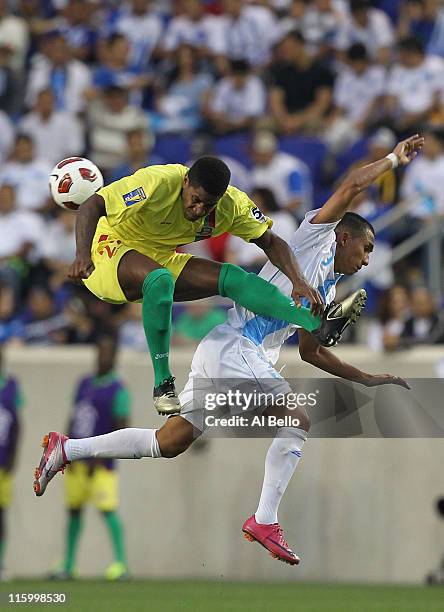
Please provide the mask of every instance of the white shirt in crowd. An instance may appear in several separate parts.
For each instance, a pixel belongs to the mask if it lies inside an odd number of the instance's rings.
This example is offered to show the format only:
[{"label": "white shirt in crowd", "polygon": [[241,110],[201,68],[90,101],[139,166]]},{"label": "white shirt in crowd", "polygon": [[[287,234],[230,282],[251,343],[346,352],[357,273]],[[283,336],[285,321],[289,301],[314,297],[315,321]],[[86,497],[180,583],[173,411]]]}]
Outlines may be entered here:
[{"label": "white shirt in crowd", "polygon": [[23,69],[24,64],[29,44],[29,35],[27,23],[23,18],[10,14],[0,19],[0,44],[8,47],[11,51],[9,66],[16,71]]},{"label": "white shirt in crowd", "polygon": [[68,231],[63,223],[60,220],[56,219],[47,224],[41,246],[42,256],[50,260],[55,260],[61,263],[70,264],[75,259],[76,251],[75,231]]},{"label": "white shirt in crowd", "polygon": [[[86,90],[91,86],[91,71],[83,62],[73,59],[67,63],[66,70],[66,85],[63,93],[64,103],[63,109],[73,113],[78,113],[84,110],[86,103],[84,95]],[[25,100],[27,106],[33,107],[39,92],[51,86],[51,73],[53,69],[52,63],[45,56],[39,55],[33,59],[29,76]]]},{"label": "white shirt in crowd", "polygon": [[210,104],[213,111],[227,115],[233,121],[259,117],[264,114],[266,105],[266,94],[264,86],[261,80],[256,76],[251,75],[247,77],[244,87],[239,89],[234,87],[233,80],[229,77],[221,79],[212,92]]},{"label": "white shirt in crowd", "polygon": [[267,165],[255,165],[251,172],[251,178],[252,188],[257,187],[262,187],[269,188],[273,193],[279,206],[285,208],[292,200],[299,199],[301,202],[301,208],[299,212],[304,213],[312,207],[312,182],[309,168],[303,161],[287,153],[278,151]]},{"label": "white shirt in crowd", "polygon": [[407,167],[401,187],[401,191],[402,197],[411,203],[410,214],[419,218],[426,217],[433,214],[444,214],[444,154],[434,159],[427,158],[423,155],[418,157],[414,162]]},{"label": "white shirt in crowd", "polygon": [[371,103],[378,97],[385,93],[386,75],[384,68],[378,65],[373,65],[359,75],[348,67],[344,68],[338,75],[335,82],[333,93],[333,97],[335,105],[343,110],[347,119],[354,123],[359,122],[365,115]]},{"label": "white shirt in crowd", "polygon": [[15,188],[17,208],[23,210],[33,210],[41,208],[49,197],[49,191],[48,182],[52,164],[42,159],[35,159],[26,163],[20,163],[16,161],[10,161],[4,164],[0,172],[0,183],[7,183]]},{"label": "white shirt in crowd", "polygon": [[125,10],[118,19],[115,26],[116,31],[126,36],[130,43],[131,47],[131,64],[142,67],[147,65],[154,49],[158,46],[162,35],[163,29],[162,21],[159,16],[150,11],[141,16],[135,15],[129,10]]},{"label": "white shirt in crowd", "polygon": [[390,72],[388,77],[387,94],[396,97],[398,101],[398,110],[400,114],[407,113],[419,113],[426,110],[432,105],[435,95],[440,92],[443,86],[444,72],[444,63],[442,59],[437,57],[426,57],[421,65],[415,68],[408,68],[398,64],[394,65]]},{"label": "white shirt in crowd", "polygon": [[41,246],[42,238],[45,234],[45,224],[38,213],[27,211],[14,210],[9,213],[4,214],[0,214],[0,258],[13,256],[19,252],[25,244],[32,244],[33,248],[30,254],[31,259],[37,260],[41,252]]},{"label": "white shirt in crowd", "polygon": [[205,15],[196,22],[184,15],[180,15],[172,18],[168,25],[162,40],[162,47],[167,51],[174,51],[182,44],[188,44],[201,49],[209,49],[213,31],[217,30],[219,17],[209,15]]},{"label": "white shirt in crowd", "polygon": [[393,27],[388,16],[384,11],[374,8],[369,10],[368,22],[367,27],[363,28],[358,25],[352,18],[351,13],[340,30],[336,42],[337,49],[345,50],[355,43],[361,43],[365,45],[371,56],[375,58],[379,49],[393,47],[395,40]]},{"label": "white shirt in crowd", "polygon": [[280,34],[276,18],[268,7],[245,5],[238,19],[234,19],[227,15],[220,16],[214,24],[210,46],[210,50],[215,54],[225,55],[231,59],[243,59],[254,65],[262,65],[269,59],[271,49]]},{"label": "white shirt in crowd", "polygon": [[31,136],[33,140],[36,156],[46,159],[53,164],[69,156],[81,154],[85,148],[85,141],[83,125],[74,114],[66,111],[54,111],[51,115],[48,120],[43,120],[40,114],[36,112],[31,112],[24,116],[19,125],[19,130]]}]

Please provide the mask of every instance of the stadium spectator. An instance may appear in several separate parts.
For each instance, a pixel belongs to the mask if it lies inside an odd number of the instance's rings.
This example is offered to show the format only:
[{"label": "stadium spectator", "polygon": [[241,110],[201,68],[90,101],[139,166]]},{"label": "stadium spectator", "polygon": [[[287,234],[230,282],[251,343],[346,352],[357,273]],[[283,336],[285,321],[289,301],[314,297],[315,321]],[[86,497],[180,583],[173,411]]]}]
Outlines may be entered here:
[{"label": "stadium spectator", "polygon": [[205,13],[204,8],[204,4],[199,0],[183,0],[180,5],[181,11],[179,14],[173,16],[169,22],[165,32],[162,38],[162,50],[168,54],[174,53],[183,44],[187,44],[199,49],[199,54],[203,56],[207,55],[211,42],[213,29],[217,27],[218,18]]},{"label": "stadium spectator", "polygon": [[386,65],[391,60],[392,47],[394,43],[394,32],[389,18],[386,13],[379,9],[372,7],[370,0],[350,0],[350,13],[349,18],[340,30],[338,34],[336,45],[339,50],[344,51],[354,43],[359,42],[365,45],[369,52],[371,57],[379,63]]},{"label": "stadium spectator", "polygon": [[403,38],[407,36],[413,36],[421,40],[429,55],[437,55],[442,57],[444,54],[444,13],[442,4],[436,0],[407,0],[401,4],[401,10],[398,25],[398,37]]},{"label": "stadium spectator", "polygon": [[21,72],[24,66],[29,44],[29,34],[26,21],[22,17],[12,14],[9,8],[7,0],[0,0],[0,46],[7,47],[11,52],[9,56],[9,66],[16,72]]},{"label": "stadium spectator", "polygon": [[347,50],[346,57],[346,66],[338,75],[334,84],[333,95],[334,108],[329,116],[328,125],[325,139],[332,151],[337,152],[350,145],[366,132],[371,125],[375,123],[380,111],[382,99],[385,92],[385,71],[383,67],[371,64],[365,46],[361,43],[356,43]]},{"label": "stadium spectator", "polygon": [[404,328],[400,337],[400,342],[403,347],[423,343],[435,344],[444,342],[444,322],[430,293],[425,287],[417,287],[411,292],[410,301],[411,316],[405,322]]},{"label": "stadium spectator", "polygon": [[136,129],[146,130],[148,125],[147,119],[144,113],[140,108],[130,105],[128,101],[128,90],[112,85],[105,89],[100,99],[90,105],[88,118],[89,118],[90,155],[95,162],[105,173],[111,171],[125,160],[127,137],[128,133]]},{"label": "stadium spectator", "polygon": [[51,169],[51,164],[44,159],[38,158],[35,153],[33,139],[28,135],[19,133],[16,138],[14,148],[10,159],[5,163],[0,171],[0,183],[6,183],[15,189],[17,208],[23,210],[41,210],[48,206],[50,202],[48,186],[48,179]]},{"label": "stadium spectator", "polygon": [[24,327],[20,319],[17,315],[17,302],[13,287],[0,281],[0,345],[19,344],[21,343],[24,331]]},{"label": "stadium spectator", "polygon": [[13,186],[3,182],[0,186],[0,281],[11,285],[14,289],[16,298],[18,298],[24,281],[27,275],[30,261],[36,261],[39,256],[40,243],[44,234],[44,224],[39,215],[31,211],[18,210],[16,204],[15,190]]},{"label": "stadium spectator", "polygon": [[[103,90],[110,86],[118,86],[129,90],[131,103],[140,106],[142,101],[142,90],[152,83],[152,76],[145,72],[138,66],[131,63],[130,54],[130,45],[128,40],[123,34],[113,33],[105,42],[102,46],[101,61],[93,73],[93,85],[95,89]],[[93,90],[88,93],[90,98],[97,97],[98,92]]]},{"label": "stadium spectator", "polygon": [[83,125],[76,115],[66,110],[56,110],[54,95],[50,88],[46,88],[38,93],[33,110],[22,118],[18,126],[20,132],[27,134],[32,138],[37,158],[45,159],[52,164],[70,156],[81,155],[85,149],[85,137]]},{"label": "stadium spectator", "polygon": [[279,59],[273,66],[271,71],[273,83],[270,94],[270,107],[273,118],[279,130],[285,133],[316,131],[320,129],[331,103],[332,95],[333,76],[327,69],[313,61],[307,53],[303,35],[296,30],[286,35],[278,47],[278,55]]},{"label": "stadium spectator", "polygon": [[310,4],[304,0],[294,0],[291,3],[288,16],[280,20],[279,25],[280,31],[282,36],[293,30],[300,30],[304,35],[310,55],[319,57],[328,57],[333,49],[340,30],[343,26],[346,18],[346,11],[344,11],[342,5],[332,0],[314,0]]},{"label": "stadium spectator", "polygon": [[54,291],[63,285],[67,280],[67,274],[69,266],[75,258],[76,249],[75,236],[75,229],[76,215],[71,211],[59,208],[55,213],[55,218],[48,222],[44,235],[40,238],[42,243],[41,248],[43,263],[46,268],[46,273],[49,275],[48,282],[52,290]]},{"label": "stadium spectator", "polygon": [[437,108],[439,104],[439,93],[442,87],[442,81],[444,77],[444,61],[437,57],[426,57],[423,44],[420,40],[413,37],[407,37],[400,41],[398,47],[399,53],[398,62],[391,68],[388,78],[386,108],[388,115],[391,119],[396,130],[401,133],[415,130],[425,121],[432,118],[432,114]]},{"label": "stadium spectator", "polygon": [[23,397],[19,381],[5,372],[1,347],[0,348],[0,581],[6,580],[6,573],[4,567],[4,556],[7,539],[6,514],[11,502],[12,494],[12,481],[20,435],[20,412],[23,407]]},{"label": "stadium spectator", "polygon": [[261,79],[251,73],[248,64],[245,60],[232,60],[230,64],[230,73],[219,81],[208,94],[205,109],[205,115],[212,131],[218,134],[223,134],[250,129],[258,119],[265,114],[266,104],[266,92]]},{"label": "stadium spectator", "polygon": [[42,89],[49,87],[53,90],[57,110],[65,110],[75,113],[85,110],[86,99],[85,95],[91,84],[91,72],[85,63],[73,58],[66,39],[60,33],[56,32],[45,35],[42,41],[41,53],[32,58],[25,101],[29,107],[33,107],[38,94]]},{"label": "stadium spectator", "polygon": [[409,301],[408,294],[405,288],[399,285],[395,285],[381,295],[379,306],[379,310],[377,320],[371,323],[368,328],[368,344],[371,349],[379,351],[383,350],[389,352],[395,350],[399,345],[399,339],[405,327],[405,323],[409,316]]},{"label": "stadium spectator", "polygon": [[[272,192],[270,189],[257,187],[252,192],[251,197],[253,201],[262,213],[273,219],[273,232],[275,233],[287,242],[291,240],[297,228],[296,222],[293,216],[286,210],[280,209]],[[226,246],[226,260],[246,268],[250,271],[258,272],[267,260],[263,252],[254,244],[246,242],[235,236],[229,235]]]},{"label": "stadium spectator", "polygon": [[[108,530],[113,550],[114,562],[106,569],[105,576],[108,580],[119,580],[127,577],[128,573],[122,524],[118,511],[118,480],[115,461],[95,459],[88,461],[80,461],[67,468],[65,482],[65,501],[68,517],[65,546],[65,557],[60,569],[50,576],[55,579],[68,579],[75,576],[75,564],[84,511],[89,501],[101,513]],[[68,429],[68,436],[73,439],[105,434],[128,426],[131,403],[130,395],[125,384],[115,372],[117,349],[116,341],[112,335],[100,337],[97,343],[95,373],[80,379],[76,389]]]},{"label": "stadium spectator", "polygon": [[152,113],[152,127],[155,132],[188,132],[199,129],[202,125],[202,107],[205,94],[211,86],[212,78],[208,73],[200,71],[197,52],[193,47],[183,44],[178,49],[175,55],[175,64],[173,69],[167,77],[165,84],[156,94],[156,113]]},{"label": "stadium spectator", "polygon": [[152,153],[152,149],[154,144],[154,137],[148,129],[135,129],[127,133],[126,152],[126,157],[122,164],[115,168],[110,177],[110,183],[121,178],[132,174],[139,169],[147,166],[165,163],[164,159],[157,155]]},{"label": "stadium spectator", "polygon": [[312,208],[312,183],[309,169],[303,161],[289,154],[278,150],[278,142],[272,131],[260,130],[254,135],[251,147],[253,164],[250,176],[252,188],[265,187],[272,191],[279,207],[291,211],[297,218],[302,218],[306,212]]},{"label": "stadium spectator", "polygon": [[94,60],[95,56],[95,50],[97,39],[97,32],[94,26],[94,14],[98,8],[98,3],[84,0],[66,0],[63,8],[61,12],[61,18],[57,19],[55,24],[56,28],[65,37],[74,58],[88,63]]},{"label": "stadium spectator", "polygon": [[226,311],[212,305],[210,300],[206,300],[199,300],[186,304],[183,311],[176,320],[173,326],[173,331],[172,342],[177,345],[197,344],[202,339],[215,327],[220,324],[225,322],[226,318]]},{"label": "stadium spectator", "polygon": [[226,60],[241,59],[245,60],[254,67],[265,65],[269,60],[272,47],[275,43],[279,32],[276,19],[269,7],[261,5],[244,3],[240,0],[222,0],[223,14],[215,21],[210,41],[210,51],[215,55],[218,68],[224,73],[229,67]]},{"label": "stadium spectator", "polygon": [[41,285],[34,285],[29,292],[24,313],[22,319],[24,326],[24,338],[26,343],[52,345],[65,343],[67,338],[67,328],[69,324],[68,317],[62,312],[58,312],[54,298],[49,288]]},{"label": "stadium spectator", "polygon": [[407,170],[401,185],[401,194],[409,205],[408,214],[416,219],[433,218],[433,215],[444,215],[444,131],[441,127],[427,130],[423,153]]},{"label": "stadium spectator", "polygon": [[161,18],[150,10],[150,4],[149,0],[132,0],[123,6],[114,25],[114,31],[123,34],[127,38],[130,43],[131,49],[131,65],[143,71],[148,65],[159,44],[163,31],[163,26]]}]

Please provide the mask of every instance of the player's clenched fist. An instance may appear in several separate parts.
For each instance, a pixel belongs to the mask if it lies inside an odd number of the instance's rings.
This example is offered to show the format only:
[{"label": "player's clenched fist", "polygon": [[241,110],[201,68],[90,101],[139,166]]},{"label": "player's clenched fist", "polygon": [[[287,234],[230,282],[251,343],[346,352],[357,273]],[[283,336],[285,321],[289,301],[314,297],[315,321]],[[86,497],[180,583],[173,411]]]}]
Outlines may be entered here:
[{"label": "player's clenched fist", "polygon": [[81,283],[82,279],[87,279],[91,275],[95,268],[93,263],[90,257],[84,257],[78,256],[70,267],[68,273],[68,278],[75,282]]}]

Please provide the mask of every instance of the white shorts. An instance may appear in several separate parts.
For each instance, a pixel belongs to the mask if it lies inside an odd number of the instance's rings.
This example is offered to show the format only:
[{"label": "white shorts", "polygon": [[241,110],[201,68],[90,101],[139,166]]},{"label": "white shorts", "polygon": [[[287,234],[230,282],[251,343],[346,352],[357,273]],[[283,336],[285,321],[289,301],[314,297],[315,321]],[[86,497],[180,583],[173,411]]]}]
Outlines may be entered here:
[{"label": "white shorts", "polygon": [[[233,388],[233,379],[242,379],[242,385],[248,381],[248,389],[256,389],[269,397],[273,395],[285,395],[292,392],[290,385],[276,370],[255,345],[231,326],[226,323],[215,327],[199,344],[194,355],[188,380],[183,390],[179,395],[181,410],[180,415],[202,432],[206,428],[204,416],[208,413],[206,399],[209,394],[221,393],[225,394]],[[230,408],[230,414],[239,414],[245,411],[245,407],[240,409]],[[259,412],[267,407],[268,403],[261,406]],[[258,411],[257,404],[254,409]]]}]

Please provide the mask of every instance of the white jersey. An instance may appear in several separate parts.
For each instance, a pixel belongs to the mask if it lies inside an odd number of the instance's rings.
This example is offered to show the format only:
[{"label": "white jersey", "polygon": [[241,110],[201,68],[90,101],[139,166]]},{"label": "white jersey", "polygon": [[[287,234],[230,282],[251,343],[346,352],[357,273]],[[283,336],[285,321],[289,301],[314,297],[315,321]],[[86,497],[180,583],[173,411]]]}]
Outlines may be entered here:
[{"label": "white jersey", "polygon": [[[341,275],[334,272],[334,262],[336,242],[335,228],[338,223],[314,224],[310,222],[316,215],[320,209],[307,212],[303,221],[295,233],[289,244],[308,283],[318,289],[325,304],[329,304],[334,300],[336,289],[336,284]],[[229,311],[227,324],[233,328],[245,340],[245,344],[251,348],[251,342],[263,354],[267,361],[273,364],[277,362],[282,345],[296,330],[298,326],[276,319],[255,314],[237,305]],[[292,285],[290,280],[269,261],[262,269],[259,276],[278,287],[282,293],[291,297]]]}]

